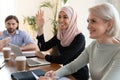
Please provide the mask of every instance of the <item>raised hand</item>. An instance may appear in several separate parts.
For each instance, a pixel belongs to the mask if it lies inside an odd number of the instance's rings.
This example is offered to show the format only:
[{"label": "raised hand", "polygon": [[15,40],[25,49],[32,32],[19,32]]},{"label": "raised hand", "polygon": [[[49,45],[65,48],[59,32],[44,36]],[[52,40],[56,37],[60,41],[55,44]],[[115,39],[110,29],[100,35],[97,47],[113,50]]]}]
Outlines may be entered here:
[{"label": "raised hand", "polygon": [[44,12],[40,9],[36,15],[36,23],[38,27],[38,33],[41,34],[43,33],[44,19]]}]

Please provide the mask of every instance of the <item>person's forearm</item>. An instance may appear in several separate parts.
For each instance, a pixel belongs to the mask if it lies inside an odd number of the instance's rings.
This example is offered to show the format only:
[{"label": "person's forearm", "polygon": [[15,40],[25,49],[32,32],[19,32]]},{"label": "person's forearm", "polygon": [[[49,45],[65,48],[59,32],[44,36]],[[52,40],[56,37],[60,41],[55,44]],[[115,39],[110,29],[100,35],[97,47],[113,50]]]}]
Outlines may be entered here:
[{"label": "person's forearm", "polygon": [[41,28],[42,29],[38,29],[38,34],[39,36],[43,34],[43,29]]},{"label": "person's forearm", "polygon": [[26,50],[35,50],[36,48],[35,44],[31,43],[29,44],[27,44],[19,48],[23,51]]}]

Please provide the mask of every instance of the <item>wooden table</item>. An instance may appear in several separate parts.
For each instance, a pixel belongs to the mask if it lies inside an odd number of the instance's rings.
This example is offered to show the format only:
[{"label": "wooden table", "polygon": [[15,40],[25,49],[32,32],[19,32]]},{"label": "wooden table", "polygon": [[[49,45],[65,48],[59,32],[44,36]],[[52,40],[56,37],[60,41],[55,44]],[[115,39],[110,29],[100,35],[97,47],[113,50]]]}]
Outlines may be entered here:
[{"label": "wooden table", "polygon": [[[17,71],[16,68],[15,61],[13,57],[10,61],[6,62],[5,61],[5,65],[0,71],[0,80],[12,80],[11,77],[11,73],[13,73]],[[52,70],[56,70],[60,68],[61,66],[58,64],[52,63],[49,65],[47,65],[35,67],[30,67],[26,66],[26,70],[29,70],[40,69],[46,72],[47,71]],[[72,80],[76,80],[71,76],[66,76],[68,77]],[[3,59],[3,57],[4,56],[0,55],[0,59]]]}]

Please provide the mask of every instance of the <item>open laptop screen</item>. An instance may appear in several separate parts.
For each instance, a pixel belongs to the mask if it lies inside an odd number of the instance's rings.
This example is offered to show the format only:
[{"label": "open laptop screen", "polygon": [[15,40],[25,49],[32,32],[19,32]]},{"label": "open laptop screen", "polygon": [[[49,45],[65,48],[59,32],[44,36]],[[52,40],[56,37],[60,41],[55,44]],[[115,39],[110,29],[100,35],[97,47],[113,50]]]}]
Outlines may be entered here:
[{"label": "open laptop screen", "polygon": [[12,51],[16,57],[19,56],[23,56],[22,52],[19,47],[20,46],[17,46],[13,44],[9,44],[9,46],[10,46]]},{"label": "open laptop screen", "polygon": [[35,52],[36,51],[26,51],[22,52],[19,47],[20,46],[17,46],[13,44],[9,44],[9,45],[11,48],[11,49],[15,56],[26,56],[28,58],[32,57],[36,57]]}]

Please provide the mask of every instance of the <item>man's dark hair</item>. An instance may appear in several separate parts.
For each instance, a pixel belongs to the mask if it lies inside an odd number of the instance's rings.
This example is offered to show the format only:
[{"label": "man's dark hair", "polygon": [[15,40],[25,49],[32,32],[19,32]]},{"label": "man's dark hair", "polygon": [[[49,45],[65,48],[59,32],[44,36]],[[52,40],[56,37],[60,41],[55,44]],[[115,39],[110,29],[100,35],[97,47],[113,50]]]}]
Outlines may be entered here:
[{"label": "man's dark hair", "polygon": [[6,22],[11,19],[14,19],[18,24],[17,28],[15,29],[19,29],[19,21],[17,17],[13,15],[10,15],[6,17],[5,22]]}]

